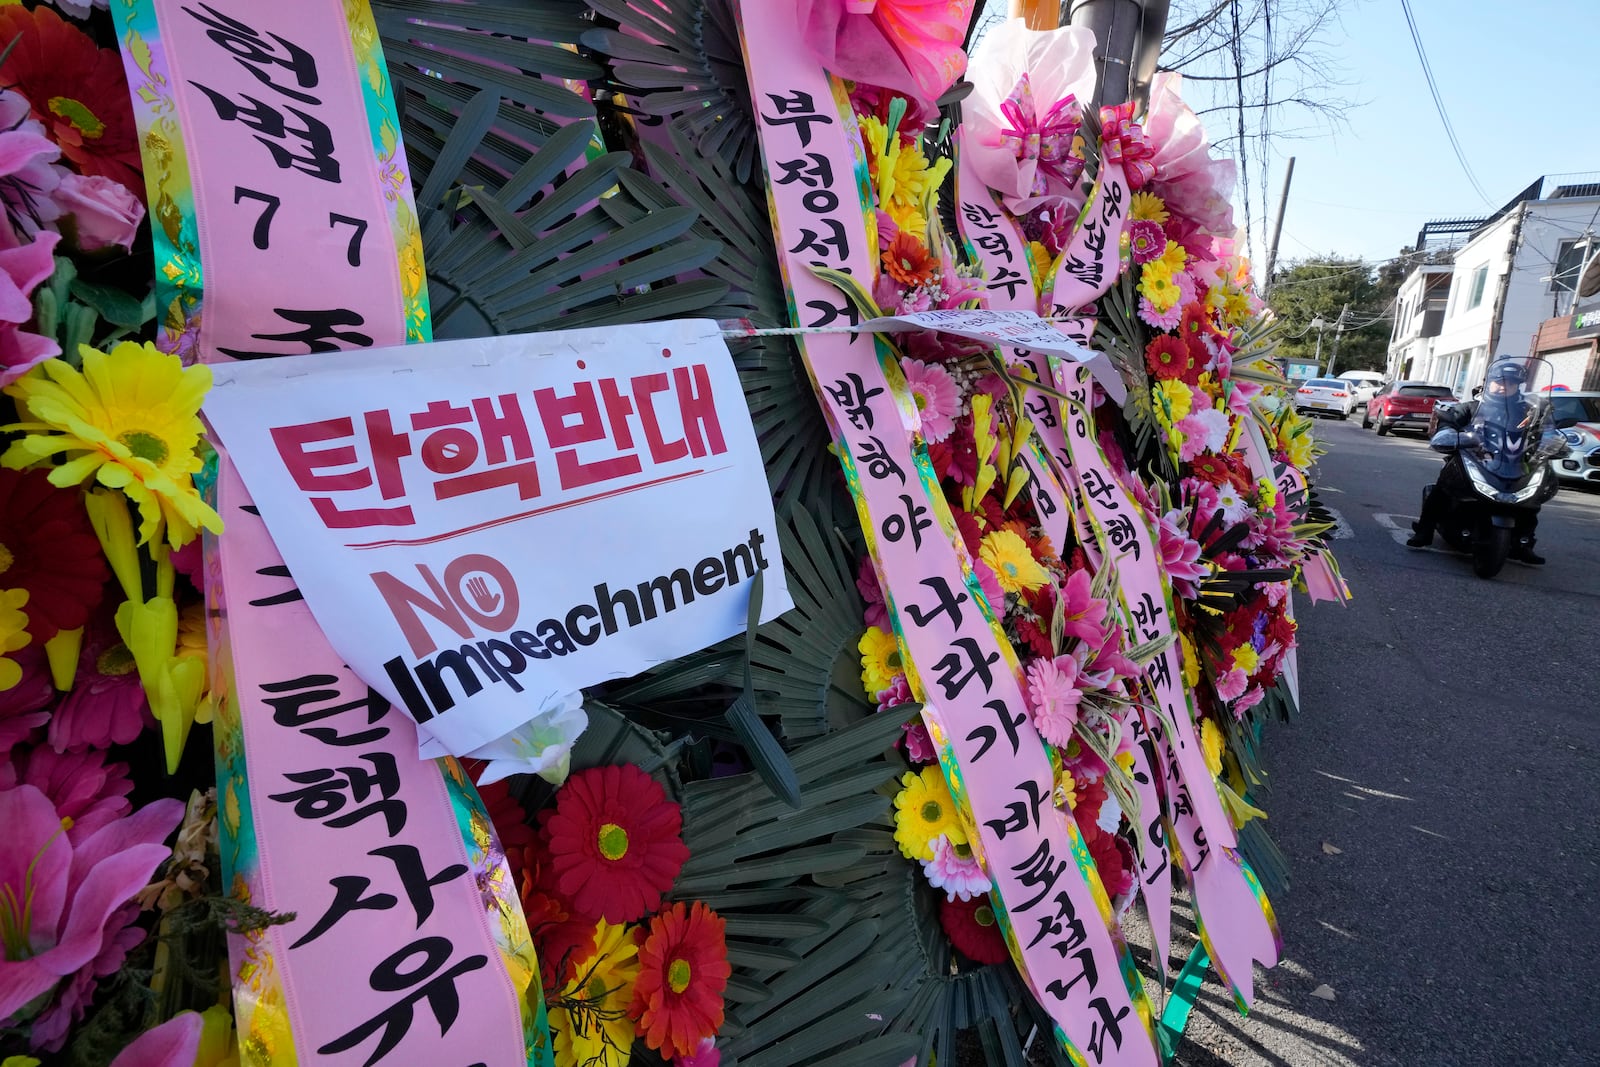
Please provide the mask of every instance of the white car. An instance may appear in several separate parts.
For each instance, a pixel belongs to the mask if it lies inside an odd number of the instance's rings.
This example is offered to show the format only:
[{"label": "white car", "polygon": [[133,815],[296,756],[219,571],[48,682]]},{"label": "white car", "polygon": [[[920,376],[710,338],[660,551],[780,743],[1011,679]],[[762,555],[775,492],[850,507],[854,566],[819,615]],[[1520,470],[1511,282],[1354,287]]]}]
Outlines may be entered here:
[{"label": "white car", "polygon": [[1297,412],[1317,412],[1335,414],[1342,420],[1348,419],[1355,406],[1355,396],[1348,382],[1337,378],[1315,378],[1307,381],[1298,388],[1295,397],[1295,408]]},{"label": "white car", "polygon": [[1381,378],[1342,378],[1350,388],[1353,398],[1353,407],[1363,407],[1376,395],[1382,384]]}]

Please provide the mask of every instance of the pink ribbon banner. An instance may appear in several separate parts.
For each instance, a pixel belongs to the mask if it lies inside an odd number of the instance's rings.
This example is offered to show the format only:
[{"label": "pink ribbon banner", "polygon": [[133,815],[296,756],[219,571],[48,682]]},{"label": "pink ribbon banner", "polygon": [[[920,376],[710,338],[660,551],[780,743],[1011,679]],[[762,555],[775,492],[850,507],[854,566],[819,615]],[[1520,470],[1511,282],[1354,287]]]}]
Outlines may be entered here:
[{"label": "pink ribbon banner", "polygon": [[[1082,1063],[1157,1064],[1151,1009],[1076,825],[1052,801],[1053,773],[1043,744],[1028,719],[1015,656],[977,584],[920,441],[914,439],[915,409],[889,346],[862,334],[822,334],[802,338],[802,351],[835,439],[903,650],[913,691],[921,698],[947,781],[972,818],[972,839],[996,888],[991,899],[1023,977],[1056,1026],[1057,1037]],[[813,265],[843,271],[870,288],[878,248],[862,207],[870,208],[860,138],[842,90],[796,42],[799,32],[793,5],[744,0],[737,5],[782,262],[797,326],[825,325],[854,315],[845,294],[812,274]],[[853,178],[861,195],[848,196]]]},{"label": "pink ribbon banner", "polygon": [[[379,1064],[546,1065],[552,1062],[535,957],[508,868],[475,792],[454,761],[419,760],[413,723],[353,674],[323,636],[226,454],[220,454],[217,503],[228,532],[206,545],[214,691],[227,694],[215,730],[226,884],[255,905],[296,918],[230,944],[242,1060],[250,1065],[298,1062],[373,1067]],[[398,344],[429,337],[420,245],[398,124],[375,24],[364,0],[126,0],[115,6],[159,241],[157,269],[166,348],[213,362]]]}]

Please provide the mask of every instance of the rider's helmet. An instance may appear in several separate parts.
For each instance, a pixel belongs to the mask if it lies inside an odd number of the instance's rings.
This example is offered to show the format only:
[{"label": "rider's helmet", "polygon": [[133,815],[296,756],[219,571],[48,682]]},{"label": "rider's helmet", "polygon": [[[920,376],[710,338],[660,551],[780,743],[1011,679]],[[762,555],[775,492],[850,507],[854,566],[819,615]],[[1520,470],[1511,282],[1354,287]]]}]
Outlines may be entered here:
[{"label": "rider's helmet", "polygon": [[1502,356],[1491,365],[1487,374],[1484,393],[1488,397],[1508,397],[1518,393],[1527,379],[1527,372],[1521,364],[1508,357]]}]

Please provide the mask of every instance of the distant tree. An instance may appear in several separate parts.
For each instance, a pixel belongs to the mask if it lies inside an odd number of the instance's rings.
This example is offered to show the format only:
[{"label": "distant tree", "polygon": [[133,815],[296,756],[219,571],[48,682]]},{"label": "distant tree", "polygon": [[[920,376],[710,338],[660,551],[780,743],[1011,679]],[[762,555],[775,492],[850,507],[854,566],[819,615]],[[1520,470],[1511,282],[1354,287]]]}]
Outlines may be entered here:
[{"label": "distant tree", "polygon": [[[1266,299],[1283,326],[1278,353],[1281,357],[1309,359],[1317,356],[1319,332],[1321,336],[1320,363],[1325,369],[1337,347],[1338,357],[1336,371],[1364,369],[1381,371],[1385,365],[1396,293],[1405,273],[1392,269],[1395,261],[1375,266],[1359,259],[1324,256],[1293,262],[1278,271]],[[1325,324],[1320,331],[1310,324],[1319,317]]]}]

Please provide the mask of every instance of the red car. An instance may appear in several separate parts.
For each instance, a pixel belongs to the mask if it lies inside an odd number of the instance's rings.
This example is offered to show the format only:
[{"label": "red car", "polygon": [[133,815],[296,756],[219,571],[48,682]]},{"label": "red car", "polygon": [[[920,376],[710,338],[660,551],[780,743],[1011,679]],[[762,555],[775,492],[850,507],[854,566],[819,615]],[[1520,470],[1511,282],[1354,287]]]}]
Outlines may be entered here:
[{"label": "red car", "polygon": [[1454,393],[1446,386],[1424,382],[1403,380],[1386,384],[1366,407],[1362,423],[1363,428],[1369,428],[1376,423],[1378,435],[1387,435],[1391,430],[1410,429],[1426,434],[1434,405],[1440,402],[1452,402],[1456,400]]}]

